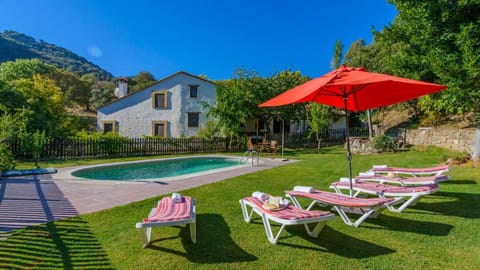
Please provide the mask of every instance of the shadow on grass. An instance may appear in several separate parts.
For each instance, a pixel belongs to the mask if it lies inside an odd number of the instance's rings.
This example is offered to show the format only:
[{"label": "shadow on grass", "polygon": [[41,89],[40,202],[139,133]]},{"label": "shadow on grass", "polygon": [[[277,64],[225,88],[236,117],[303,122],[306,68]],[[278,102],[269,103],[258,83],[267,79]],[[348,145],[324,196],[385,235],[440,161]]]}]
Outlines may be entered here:
[{"label": "shadow on grass", "polygon": [[89,228],[88,223],[78,218],[71,218],[73,219],[64,220],[37,226],[33,226],[12,232],[12,235],[6,240],[0,242],[0,269],[98,269],[113,269],[105,251]]},{"label": "shadow on grass", "polygon": [[170,239],[165,238],[152,241],[152,243],[148,248],[186,257],[191,262],[206,264],[217,263],[223,263],[244,262],[253,261],[258,258],[248,253],[238,246],[233,240],[230,235],[230,229],[222,216],[217,214],[199,214],[197,217],[197,243],[193,244],[190,239],[190,234],[189,229],[185,226],[179,226],[180,230],[179,237],[181,237],[186,253],[162,247],[158,242]]},{"label": "shadow on grass", "polygon": [[480,212],[478,208],[480,204],[480,195],[472,193],[465,193],[453,192],[439,191],[432,195],[439,198],[443,197],[447,199],[447,200],[439,202],[426,203],[421,201],[416,204],[414,208],[427,211],[436,213],[438,214],[452,216],[468,218],[480,218]]},{"label": "shadow on grass", "polygon": [[[53,180],[41,180],[34,176],[31,178],[19,178],[2,180],[0,191],[0,229],[7,233],[8,237],[0,242],[0,269],[7,269],[49,269],[56,268],[71,269],[78,268],[113,269],[105,251],[89,228],[88,223],[77,217],[53,222],[58,219],[74,216],[78,214],[73,206],[64,196]],[[49,223],[37,225],[45,222]]]},{"label": "shadow on grass", "polygon": [[448,180],[450,181],[442,182],[442,185],[465,185],[469,184],[473,185],[477,185],[477,182],[476,182],[472,180]]},{"label": "shadow on grass", "polygon": [[343,257],[355,259],[360,259],[384,255],[396,252],[395,250],[385,247],[363,240],[351,236],[335,230],[328,226],[323,229],[318,238],[311,238],[306,235],[305,231],[301,232],[303,226],[296,226],[287,228],[286,230],[296,235],[301,236],[306,240],[319,246],[318,248],[307,247],[288,243],[280,241],[277,245],[281,245],[304,249],[309,249],[333,253]]},{"label": "shadow on grass", "polygon": [[[382,215],[377,219],[369,219],[360,226],[375,229],[379,229],[397,231],[405,232],[414,233],[432,236],[444,236],[448,235],[453,228],[452,225],[433,222],[422,221],[391,216],[386,215]],[[369,226],[368,223],[377,225],[382,226],[381,228],[377,227]]]}]

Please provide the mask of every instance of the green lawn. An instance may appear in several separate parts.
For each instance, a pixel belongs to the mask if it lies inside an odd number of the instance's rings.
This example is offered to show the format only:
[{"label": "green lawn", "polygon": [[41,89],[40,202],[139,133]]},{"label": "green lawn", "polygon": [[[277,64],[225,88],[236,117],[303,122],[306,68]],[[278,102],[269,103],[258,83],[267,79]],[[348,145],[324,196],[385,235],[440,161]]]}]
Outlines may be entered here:
[{"label": "green lawn", "polygon": [[[187,230],[183,227],[157,228],[153,233],[154,240],[150,248],[143,249],[139,233],[134,224],[144,218],[160,197],[48,224],[15,231],[8,239],[0,242],[0,268],[31,269],[43,268],[76,269],[480,269],[480,169],[472,164],[452,167],[450,182],[441,183],[441,190],[435,194],[424,198],[416,206],[408,208],[402,213],[383,212],[379,218],[365,221],[359,228],[346,226],[338,216],[330,221],[317,239],[309,238],[301,226],[287,228],[275,246],[268,242],[261,220],[257,218],[250,224],[244,223],[238,200],[257,190],[279,195],[295,185],[311,185],[326,191],[329,183],[347,174],[344,148],[336,147],[324,149],[321,153],[307,152],[287,152],[289,158],[301,160],[295,163],[187,190],[180,192],[197,199],[197,244],[191,244]],[[440,163],[442,158],[451,154],[445,150],[431,148],[422,150],[372,155],[353,155],[353,173],[368,170],[373,164],[386,164],[411,167],[432,166]]]}]

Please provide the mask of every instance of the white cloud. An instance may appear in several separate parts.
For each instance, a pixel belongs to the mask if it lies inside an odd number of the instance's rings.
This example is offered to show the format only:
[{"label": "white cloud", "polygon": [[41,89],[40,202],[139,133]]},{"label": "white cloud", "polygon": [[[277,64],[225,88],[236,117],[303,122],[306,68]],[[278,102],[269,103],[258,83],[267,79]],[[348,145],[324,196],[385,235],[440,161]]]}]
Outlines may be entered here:
[{"label": "white cloud", "polygon": [[87,49],[90,55],[94,57],[101,57],[103,54],[102,50],[96,46],[94,45],[90,46]]}]

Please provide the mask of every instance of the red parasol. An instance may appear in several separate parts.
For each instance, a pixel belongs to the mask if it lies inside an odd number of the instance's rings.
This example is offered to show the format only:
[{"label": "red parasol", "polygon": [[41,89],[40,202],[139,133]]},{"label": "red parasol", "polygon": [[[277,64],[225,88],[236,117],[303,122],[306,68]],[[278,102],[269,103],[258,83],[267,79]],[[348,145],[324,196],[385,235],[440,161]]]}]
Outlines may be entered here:
[{"label": "red parasol", "polygon": [[[261,107],[273,107],[308,102],[315,102],[339,108],[344,110],[348,119],[348,111],[355,112],[394,104],[402,102],[425,95],[437,92],[446,89],[446,86],[377,73],[369,72],[362,68],[352,68],[345,65],[320,77],[309,81],[292,89],[288,90],[277,96],[259,105]],[[351,157],[349,138],[349,126],[347,119],[346,124],[347,158],[349,167],[350,189],[350,195],[352,191],[352,180]]]}]

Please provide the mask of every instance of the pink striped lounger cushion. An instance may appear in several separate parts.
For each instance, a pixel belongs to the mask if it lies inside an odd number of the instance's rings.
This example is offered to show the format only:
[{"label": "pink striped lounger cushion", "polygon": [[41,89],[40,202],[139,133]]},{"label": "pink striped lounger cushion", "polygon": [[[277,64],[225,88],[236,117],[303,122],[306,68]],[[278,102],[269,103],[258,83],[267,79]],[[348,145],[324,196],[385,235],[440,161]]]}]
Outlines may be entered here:
[{"label": "pink striped lounger cushion", "polygon": [[304,192],[290,191],[285,191],[285,193],[294,196],[299,196],[309,198],[318,201],[333,205],[348,207],[373,207],[393,201],[395,199],[389,198],[361,198],[351,197],[335,193],[320,191],[316,190],[311,193]]},{"label": "pink striped lounger cushion", "polygon": [[416,173],[434,173],[439,171],[448,170],[450,166],[446,165],[440,165],[440,166],[424,168],[412,168],[392,167],[372,168],[372,171],[377,172],[395,172]]},{"label": "pink striped lounger cushion", "polygon": [[360,176],[356,177],[356,179],[363,180],[386,180],[393,182],[393,181],[397,181],[400,183],[407,183],[412,184],[416,183],[421,184],[426,183],[424,184],[431,183],[437,183],[446,181],[449,179],[447,175],[439,175],[437,176],[431,176],[409,177],[399,177],[377,176]]},{"label": "pink striped lounger cushion", "polygon": [[317,210],[310,210],[310,211],[295,207],[291,205],[283,209],[274,211],[263,208],[263,202],[253,197],[247,197],[242,199],[248,203],[255,205],[259,209],[266,213],[270,216],[273,216],[281,219],[290,220],[305,219],[312,218],[316,218],[327,215],[330,215],[330,212]]},{"label": "pink striped lounger cushion", "polygon": [[192,201],[191,197],[183,196],[182,198],[182,202],[173,202],[171,197],[165,197],[160,200],[157,207],[154,212],[149,217],[144,219],[144,222],[162,222],[180,220],[187,219],[191,217],[192,211]]},{"label": "pink striped lounger cushion", "polygon": [[[433,190],[438,189],[438,185],[434,184],[430,184],[418,186],[395,186],[383,184],[368,182],[362,181],[357,182],[352,184],[353,188],[358,188],[367,190],[379,193],[394,193],[399,195],[404,194],[409,194],[416,193],[425,192]],[[335,182],[330,185],[334,186],[338,186],[349,187],[349,182]]]}]

